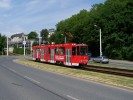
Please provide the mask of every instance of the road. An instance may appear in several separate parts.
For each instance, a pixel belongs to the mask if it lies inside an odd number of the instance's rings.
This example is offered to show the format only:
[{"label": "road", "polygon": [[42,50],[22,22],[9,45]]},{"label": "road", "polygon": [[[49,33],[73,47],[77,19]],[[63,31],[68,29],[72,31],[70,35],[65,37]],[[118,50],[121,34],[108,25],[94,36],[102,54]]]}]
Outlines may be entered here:
[{"label": "road", "polygon": [[133,62],[129,61],[116,60],[110,60],[110,64],[115,65],[127,67],[132,67],[133,69]]},{"label": "road", "polygon": [[[131,61],[118,60],[115,60],[109,59],[109,64],[112,65],[124,67],[133,68],[133,62]],[[93,61],[94,58],[92,58],[88,61]]]},{"label": "road", "polygon": [[70,77],[69,76],[65,76],[58,74],[50,72],[40,70],[15,63],[11,60],[16,59],[16,57],[11,57],[1,56],[0,59],[0,100],[132,100],[133,96],[133,91],[129,90],[122,89],[111,86],[106,85],[99,83],[91,81],[87,81]]}]

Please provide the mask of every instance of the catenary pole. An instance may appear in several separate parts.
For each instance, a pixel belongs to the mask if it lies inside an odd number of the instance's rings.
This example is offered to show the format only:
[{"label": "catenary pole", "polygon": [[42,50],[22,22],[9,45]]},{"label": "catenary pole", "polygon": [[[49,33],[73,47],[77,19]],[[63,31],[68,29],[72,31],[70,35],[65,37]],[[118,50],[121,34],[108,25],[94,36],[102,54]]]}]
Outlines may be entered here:
[{"label": "catenary pole", "polygon": [[8,55],[8,36],[7,38],[7,57]]}]

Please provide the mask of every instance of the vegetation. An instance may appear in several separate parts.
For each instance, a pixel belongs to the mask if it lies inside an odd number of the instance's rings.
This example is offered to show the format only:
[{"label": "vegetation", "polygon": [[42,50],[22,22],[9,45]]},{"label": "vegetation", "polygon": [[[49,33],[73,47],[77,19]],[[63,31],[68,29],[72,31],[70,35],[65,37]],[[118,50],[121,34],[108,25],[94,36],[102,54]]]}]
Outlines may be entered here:
[{"label": "vegetation", "polygon": [[[67,42],[85,43],[89,44],[89,50],[92,54],[92,56],[98,56],[99,54],[99,28],[101,28],[102,32],[102,40],[103,54],[113,59],[122,59],[129,60],[133,61],[133,28],[132,30],[133,24],[133,20],[132,22],[133,17],[132,12],[133,14],[133,1],[131,0],[108,0],[103,4],[97,4],[93,5],[90,11],[85,10],[81,10],[78,14],[74,15],[71,17],[67,19],[60,21],[56,26],[56,34],[54,34],[50,37],[49,42],[53,41],[56,43],[63,43],[64,41],[65,32],[69,33],[70,32],[72,33],[73,37],[70,38],[68,34],[67,36]],[[95,25],[99,26],[97,27],[93,26]]]},{"label": "vegetation", "polygon": [[28,34],[28,39],[36,39],[38,36],[39,35],[35,32],[33,31]]},{"label": "vegetation", "polygon": [[[24,54],[24,48],[23,47],[21,48],[17,47],[16,43],[13,48],[14,48],[13,51],[14,54],[22,54],[20,55]],[[31,54],[31,53],[30,49],[27,48],[25,49],[26,55]]]},{"label": "vegetation", "polygon": [[47,29],[42,29],[40,33],[40,35],[42,38],[42,42],[47,44],[48,40],[48,34],[49,34]]},{"label": "vegetation", "polygon": [[2,35],[1,34],[0,32],[0,55],[4,55],[5,54],[5,50],[4,49],[6,45],[6,37]]}]

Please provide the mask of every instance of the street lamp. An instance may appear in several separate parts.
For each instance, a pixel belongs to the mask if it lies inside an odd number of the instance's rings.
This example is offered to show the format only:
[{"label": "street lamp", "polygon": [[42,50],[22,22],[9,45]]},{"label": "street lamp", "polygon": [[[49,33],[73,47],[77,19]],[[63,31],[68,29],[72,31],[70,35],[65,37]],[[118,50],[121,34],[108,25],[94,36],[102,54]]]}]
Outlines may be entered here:
[{"label": "street lamp", "polygon": [[7,37],[7,57],[8,55],[8,35]]},{"label": "street lamp", "polygon": [[39,45],[41,45],[41,39],[42,39],[40,31],[36,30],[35,29],[36,34],[37,32],[39,36],[38,37],[39,41],[38,39]]},{"label": "street lamp", "polygon": [[23,36],[24,40],[23,39],[24,51],[24,57],[25,55],[25,48],[26,42],[25,38],[27,37]]},{"label": "street lamp", "polygon": [[[64,42],[65,44],[66,42],[66,36],[65,34]],[[60,34],[63,36],[64,34]]]},{"label": "street lamp", "polygon": [[41,45],[41,38],[43,38],[39,36],[39,45]]},{"label": "street lamp", "polygon": [[102,55],[102,47],[101,34],[101,27],[100,27],[96,25],[94,25],[94,26],[99,28],[100,38],[100,58]]},{"label": "street lamp", "polygon": [[65,44],[66,42],[66,35],[65,37]]}]

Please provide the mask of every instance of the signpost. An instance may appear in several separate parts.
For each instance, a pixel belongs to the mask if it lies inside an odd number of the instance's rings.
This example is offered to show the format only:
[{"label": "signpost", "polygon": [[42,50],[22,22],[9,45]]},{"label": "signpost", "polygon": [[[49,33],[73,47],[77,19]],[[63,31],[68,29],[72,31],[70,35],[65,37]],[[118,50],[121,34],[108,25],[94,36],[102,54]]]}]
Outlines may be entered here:
[{"label": "signpost", "polygon": [[24,57],[25,55],[25,47],[26,43],[25,38],[24,36],[23,46],[24,44]]}]

